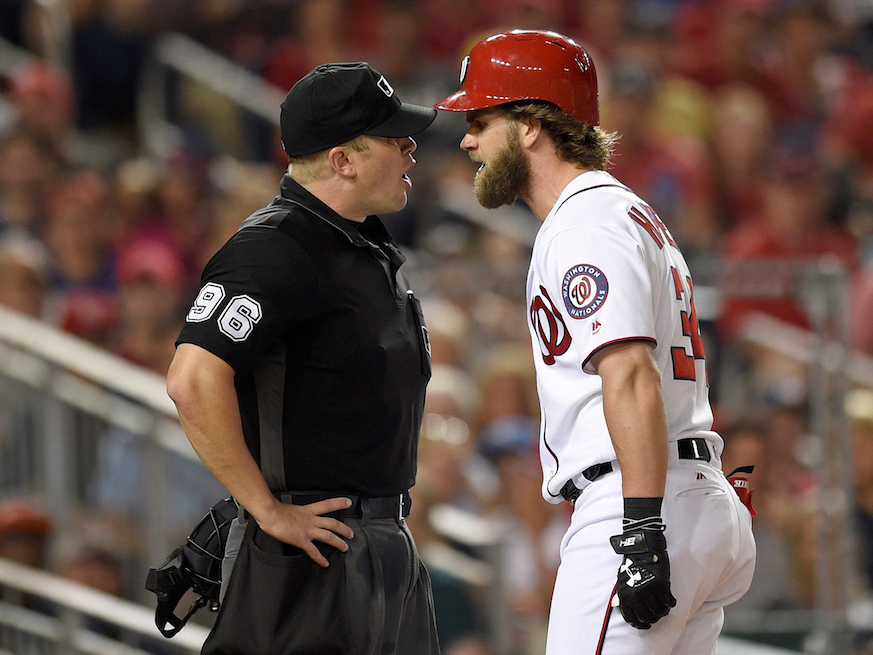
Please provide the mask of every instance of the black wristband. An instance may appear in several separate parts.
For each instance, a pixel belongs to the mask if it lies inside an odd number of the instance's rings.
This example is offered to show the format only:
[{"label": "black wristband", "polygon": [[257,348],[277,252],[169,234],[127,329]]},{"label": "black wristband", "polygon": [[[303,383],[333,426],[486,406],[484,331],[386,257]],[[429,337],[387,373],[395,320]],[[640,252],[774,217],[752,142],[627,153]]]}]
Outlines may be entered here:
[{"label": "black wristband", "polygon": [[663,497],[647,497],[645,498],[624,498],[624,519],[632,521],[638,521],[649,518],[656,517],[660,518]]}]

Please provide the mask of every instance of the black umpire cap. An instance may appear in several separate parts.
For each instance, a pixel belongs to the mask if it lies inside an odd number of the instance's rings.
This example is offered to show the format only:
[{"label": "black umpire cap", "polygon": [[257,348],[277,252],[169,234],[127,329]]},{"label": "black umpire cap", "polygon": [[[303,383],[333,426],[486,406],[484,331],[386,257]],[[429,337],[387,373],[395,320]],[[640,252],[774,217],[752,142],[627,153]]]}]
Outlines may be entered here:
[{"label": "black umpire cap", "polygon": [[414,135],[422,131],[432,123],[438,113],[435,109],[401,102],[394,90],[385,77],[365,62],[323,64],[317,67],[294,85],[281,105],[280,128],[283,146],[289,157],[298,157],[322,151],[341,144],[362,135],[400,138]]}]

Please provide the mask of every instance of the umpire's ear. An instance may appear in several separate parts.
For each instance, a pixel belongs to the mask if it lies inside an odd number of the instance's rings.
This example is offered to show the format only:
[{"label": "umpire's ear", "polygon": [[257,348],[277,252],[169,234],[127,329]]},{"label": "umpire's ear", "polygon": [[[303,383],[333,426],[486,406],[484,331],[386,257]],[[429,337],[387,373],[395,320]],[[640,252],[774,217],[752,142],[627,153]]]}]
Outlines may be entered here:
[{"label": "umpire's ear", "polygon": [[346,145],[332,147],[327,153],[327,160],[329,165],[334,172],[344,177],[353,178],[358,174],[355,165],[350,157],[354,151]]}]

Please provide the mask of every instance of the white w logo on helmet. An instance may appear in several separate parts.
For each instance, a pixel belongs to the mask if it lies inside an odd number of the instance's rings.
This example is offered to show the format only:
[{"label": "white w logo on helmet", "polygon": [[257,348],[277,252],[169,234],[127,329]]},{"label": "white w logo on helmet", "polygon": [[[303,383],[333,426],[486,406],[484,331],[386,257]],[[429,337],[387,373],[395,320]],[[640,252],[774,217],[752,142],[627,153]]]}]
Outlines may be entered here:
[{"label": "white w logo on helmet", "polygon": [[377,83],[378,88],[389,98],[393,96],[394,90],[388,82],[384,76],[381,76]]},{"label": "white w logo on helmet", "polygon": [[462,85],[466,79],[469,67],[470,61],[470,55],[466,55],[462,61],[461,66],[459,78]]}]

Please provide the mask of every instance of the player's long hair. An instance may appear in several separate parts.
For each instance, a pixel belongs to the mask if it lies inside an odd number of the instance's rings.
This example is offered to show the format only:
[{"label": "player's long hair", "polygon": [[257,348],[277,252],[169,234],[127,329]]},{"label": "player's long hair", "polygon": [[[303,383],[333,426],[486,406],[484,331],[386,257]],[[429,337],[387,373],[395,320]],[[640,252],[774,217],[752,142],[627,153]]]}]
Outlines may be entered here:
[{"label": "player's long hair", "polygon": [[605,170],[609,164],[619,137],[618,133],[604,131],[599,126],[590,127],[567,114],[551,103],[539,101],[524,101],[507,105],[506,109],[510,117],[516,120],[527,118],[535,118],[539,120],[556,145],[559,156],[565,160],[578,166],[598,170]]}]

